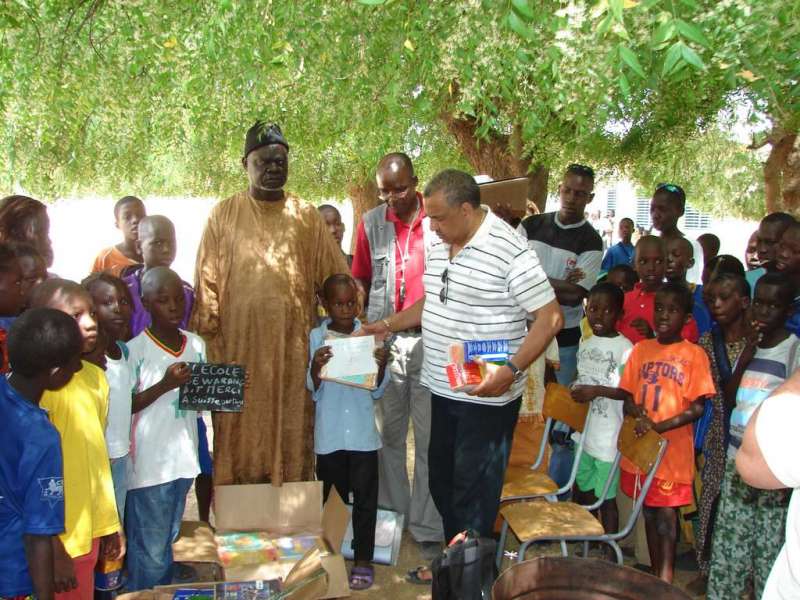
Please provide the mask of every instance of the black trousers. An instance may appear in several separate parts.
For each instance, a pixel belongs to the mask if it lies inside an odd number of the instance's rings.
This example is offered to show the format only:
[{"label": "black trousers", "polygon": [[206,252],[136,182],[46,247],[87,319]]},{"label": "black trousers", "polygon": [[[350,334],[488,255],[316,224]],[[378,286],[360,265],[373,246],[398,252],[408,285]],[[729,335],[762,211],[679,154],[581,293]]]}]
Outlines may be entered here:
[{"label": "black trousers", "polygon": [[378,495],[378,451],[350,451],[342,450],[326,454],[317,454],[317,476],[323,483],[323,494],[326,501],[332,485],[346,503],[351,492],[354,497],[353,502],[352,519],[354,536],[353,540],[354,560],[359,561],[372,561],[374,550]]},{"label": "black trousers", "polygon": [[491,536],[497,514],[514,431],[521,403],[521,397],[503,406],[493,406],[456,401],[432,393],[431,433],[429,449],[429,488],[436,506],[442,516],[445,536],[448,541],[458,533],[466,529],[474,529],[484,536]]}]

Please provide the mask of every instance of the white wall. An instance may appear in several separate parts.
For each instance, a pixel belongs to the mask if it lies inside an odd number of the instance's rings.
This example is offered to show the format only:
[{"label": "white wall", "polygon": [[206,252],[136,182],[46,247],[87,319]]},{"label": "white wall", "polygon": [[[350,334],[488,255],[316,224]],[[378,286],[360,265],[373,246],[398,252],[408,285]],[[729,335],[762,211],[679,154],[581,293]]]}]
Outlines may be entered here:
[{"label": "white wall", "polygon": [[[59,200],[48,207],[51,224],[51,237],[54,249],[55,259],[52,271],[60,276],[78,281],[88,275],[95,256],[101,249],[117,243],[122,239],[114,223],[113,208],[116,198],[104,197],[80,197]],[[149,215],[162,214],[171,219],[176,226],[177,254],[173,269],[186,281],[193,283],[196,252],[209,212],[218,199],[191,197],[144,197],[144,201]],[[346,226],[344,248],[349,249],[353,219],[351,202],[327,202],[339,208]]]}]

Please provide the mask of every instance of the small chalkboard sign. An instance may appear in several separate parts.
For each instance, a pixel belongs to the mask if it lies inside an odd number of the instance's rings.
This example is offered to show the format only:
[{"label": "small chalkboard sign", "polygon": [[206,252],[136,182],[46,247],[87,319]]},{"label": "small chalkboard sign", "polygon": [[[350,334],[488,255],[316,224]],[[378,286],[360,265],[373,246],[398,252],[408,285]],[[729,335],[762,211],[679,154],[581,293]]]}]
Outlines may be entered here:
[{"label": "small chalkboard sign", "polygon": [[179,408],[183,410],[234,412],[239,412],[243,411],[245,371],[244,366],[229,364],[187,363],[191,371],[190,380],[179,388]]}]

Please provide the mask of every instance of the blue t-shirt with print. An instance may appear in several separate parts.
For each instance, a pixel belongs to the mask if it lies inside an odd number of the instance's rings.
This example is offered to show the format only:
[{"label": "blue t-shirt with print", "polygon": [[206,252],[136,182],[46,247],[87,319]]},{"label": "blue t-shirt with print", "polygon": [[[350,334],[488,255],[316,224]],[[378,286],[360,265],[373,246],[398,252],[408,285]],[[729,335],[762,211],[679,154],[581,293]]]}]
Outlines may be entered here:
[{"label": "blue t-shirt with print", "polygon": [[9,385],[5,377],[1,377],[0,385],[0,597],[30,595],[33,590],[23,543],[23,535],[56,535],[64,531],[64,503],[62,454],[59,434],[50,422],[45,411],[28,401]]}]

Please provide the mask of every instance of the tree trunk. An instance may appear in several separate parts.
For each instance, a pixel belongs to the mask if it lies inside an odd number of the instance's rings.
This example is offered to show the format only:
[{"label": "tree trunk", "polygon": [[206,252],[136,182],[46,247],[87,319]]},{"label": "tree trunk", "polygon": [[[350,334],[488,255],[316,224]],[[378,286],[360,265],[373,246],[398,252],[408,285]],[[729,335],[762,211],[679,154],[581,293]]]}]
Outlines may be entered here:
[{"label": "tree trunk", "polygon": [[784,210],[797,216],[800,211],[800,136],[797,136],[793,149],[789,154],[783,172],[783,180],[782,193]]},{"label": "tree trunk", "polygon": [[355,232],[363,214],[377,205],[379,201],[377,197],[377,188],[374,179],[370,179],[358,184],[354,184],[348,187],[347,192],[352,203],[353,213],[353,234],[351,240],[350,254],[354,253],[356,240]]},{"label": "tree trunk", "polygon": [[791,169],[787,169],[790,156],[792,154],[797,137],[796,132],[783,133],[771,143],[770,153],[763,167],[765,190],[765,208],[767,214],[783,210],[795,211],[800,203],[800,185],[797,181],[797,170],[793,174]]},{"label": "tree trunk", "polygon": [[448,130],[455,138],[464,156],[478,174],[486,174],[495,179],[529,176],[528,199],[536,204],[540,212],[544,212],[547,196],[547,190],[549,171],[541,165],[536,164],[532,166],[531,160],[523,157],[518,143],[519,135],[518,129],[510,136],[491,133],[488,138],[480,139],[476,136],[476,121],[471,118],[459,118],[445,111],[442,118]]}]

